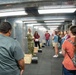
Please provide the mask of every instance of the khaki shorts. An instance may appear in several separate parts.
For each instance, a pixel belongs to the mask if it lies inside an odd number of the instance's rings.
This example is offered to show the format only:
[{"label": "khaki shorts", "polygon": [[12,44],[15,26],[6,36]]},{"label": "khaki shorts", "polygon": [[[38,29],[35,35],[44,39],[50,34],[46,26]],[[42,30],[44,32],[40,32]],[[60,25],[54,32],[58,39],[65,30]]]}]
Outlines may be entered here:
[{"label": "khaki shorts", "polygon": [[54,43],[53,41],[53,45],[54,47],[57,46],[58,48],[58,43]]}]

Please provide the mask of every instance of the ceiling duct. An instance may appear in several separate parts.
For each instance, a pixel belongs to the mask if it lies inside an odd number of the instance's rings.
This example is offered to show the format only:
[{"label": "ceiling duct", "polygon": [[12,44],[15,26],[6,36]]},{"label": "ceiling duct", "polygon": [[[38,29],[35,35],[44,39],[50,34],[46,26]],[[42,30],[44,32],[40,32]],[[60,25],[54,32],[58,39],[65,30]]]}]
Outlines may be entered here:
[{"label": "ceiling duct", "polygon": [[25,10],[28,14],[29,15],[36,16],[40,15],[38,13],[38,8],[36,7],[26,7]]},{"label": "ceiling duct", "polygon": [[36,22],[40,23],[44,23],[44,21],[40,21],[42,20]]}]

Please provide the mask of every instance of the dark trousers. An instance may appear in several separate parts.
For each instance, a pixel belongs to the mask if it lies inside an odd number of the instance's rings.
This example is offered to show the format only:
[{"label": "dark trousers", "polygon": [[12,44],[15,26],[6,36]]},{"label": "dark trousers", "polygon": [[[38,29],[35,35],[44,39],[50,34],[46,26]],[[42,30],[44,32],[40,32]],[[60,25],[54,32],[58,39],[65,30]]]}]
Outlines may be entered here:
[{"label": "dark trousers", "polygon": [[63,74],[66,75],[76,75],[76,70],[67,70],[63,65]]},{"label": "dark trousers", "polygon": [[35,47],[37,47],[38,46],[40,50],[40,42],[39,41],[35,41]]}]

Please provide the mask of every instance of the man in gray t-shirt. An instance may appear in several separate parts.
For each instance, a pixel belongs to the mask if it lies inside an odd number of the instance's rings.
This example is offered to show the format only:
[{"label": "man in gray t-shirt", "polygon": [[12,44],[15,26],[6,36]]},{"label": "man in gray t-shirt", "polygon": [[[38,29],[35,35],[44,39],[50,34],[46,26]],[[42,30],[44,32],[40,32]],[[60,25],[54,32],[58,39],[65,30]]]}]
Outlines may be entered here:
[{"label": "man in gray t-shirt", "polygon": [[0,26],[0,75],[22,75],[22,74],[24,70],[24,55],[20,46],[20,45],[17,40],[12,39],[14,38],[8,37],[10,36],[12,27],[11,27],[10,23],[6,22],[3,22]]}]

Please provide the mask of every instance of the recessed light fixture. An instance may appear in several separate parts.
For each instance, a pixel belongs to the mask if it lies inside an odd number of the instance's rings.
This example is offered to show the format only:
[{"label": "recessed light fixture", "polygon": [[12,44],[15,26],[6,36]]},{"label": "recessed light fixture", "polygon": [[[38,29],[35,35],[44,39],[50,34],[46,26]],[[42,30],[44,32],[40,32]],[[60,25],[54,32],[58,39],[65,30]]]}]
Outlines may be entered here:
[{"label": "recessed light fixture", "polygon": [[37,21],[24,21],[24,23],[37,23]]},{"label": "recessed light fixture", "polygon": [[64,8],[62,9],[67,8],[75,8],[75,6],[73,5],[53,5],[49,6],[42,6],[38,8],[39,10],[42,9],[61,9]]},{"label": "recessed light fixture", "polygon": [[54,23],[59,22],[64,22],[64,20],[55,20],[51,21],[53,20],[50,21],[48,20],[43,22],[56,22]]},{"label": "recessed light fixture", "polygon": [[5,9],[1,10],[0,11],[0,17],[11,16],[16,16],[23,15],[27,15],[27,14],[23,8],[18,9],[20,8],[16,9],[7,9],[3,10]]},{"label": "recessed light fixture", "polygon": [[68,8],[70,9],[50,9],[38,10],[39,14],[49,14],[62,13],[74,13],[76,9],[76,8],[71,8],[73,9]]},{"label": "recessed light fixture", "polygon": [[28,14],[24,12],[26,11],[15,11],[13,12],[6,12],[0,13],[0,17],[9,16],[17,16],[22,15],[26,15]]}]

